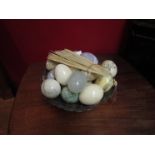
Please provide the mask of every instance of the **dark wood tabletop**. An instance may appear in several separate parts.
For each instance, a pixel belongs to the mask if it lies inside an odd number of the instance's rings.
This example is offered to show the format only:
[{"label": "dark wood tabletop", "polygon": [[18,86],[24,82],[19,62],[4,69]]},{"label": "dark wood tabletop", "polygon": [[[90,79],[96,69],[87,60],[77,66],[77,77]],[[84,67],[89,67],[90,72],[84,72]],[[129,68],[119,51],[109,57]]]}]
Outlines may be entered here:
[{"label": "dark wood tabletop", "polygon": [[75,112],[68,112],[57,108],[46,103],[43,96],[42,96],[40,88],[42,80],[42,75],[45,69],[45,62],[39,63],[34,64],[30,66],[24,76],[18,91],[15,101],[11,116],[10,126],[9,130],[9,134],[83,134],[139,134],[155,134],[155,91],[153,87],[133,68],[124,60],[117,56],[113,56],[109,57],[105,56],[99,56],[100,60],[109,59],[109,58],[115,61],[118,66],[119,73],[116,78],[118,82],[118,86],[117,91],[111,100],[106,103],[99,105],[94,109],[90,111],[77,113]]}]

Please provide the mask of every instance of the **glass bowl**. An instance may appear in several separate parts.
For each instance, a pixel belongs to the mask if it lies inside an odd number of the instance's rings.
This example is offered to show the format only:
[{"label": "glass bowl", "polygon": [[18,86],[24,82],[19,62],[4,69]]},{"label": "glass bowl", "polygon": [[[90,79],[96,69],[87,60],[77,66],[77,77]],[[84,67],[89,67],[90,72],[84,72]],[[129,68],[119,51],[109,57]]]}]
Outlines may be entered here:
[{"label": "glass bowl", "polygon": [[[104,93],[104,97],[102,99],[98,104],[90,105],[86,105],[79,103],[81,102],[73,103],[67,103],[62,99],[60,95],[57,98],[53,99],[48,98],[44,97],[45,101],[46,102],[51,105],[56,106],[58,108],[62,109],[66,111],[75,112],[82,112],[94,109],[95,107],[101,105],[99,104],[103,104],[106,103],[109,99],[113,97],[114,93],[116,92],[117,86],[113,86],[109,91]],[[46,79],[47,71],[45,71],[42,77],[42,80],[45,80]]]}]

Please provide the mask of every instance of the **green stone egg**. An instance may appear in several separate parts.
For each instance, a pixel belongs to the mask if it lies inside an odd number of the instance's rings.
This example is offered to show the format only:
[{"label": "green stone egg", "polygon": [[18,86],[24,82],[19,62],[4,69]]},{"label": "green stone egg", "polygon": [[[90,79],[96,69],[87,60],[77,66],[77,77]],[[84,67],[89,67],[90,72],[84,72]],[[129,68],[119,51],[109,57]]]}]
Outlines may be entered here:
[{"label": "green stone egg", "polygon": [[74,93],[70,91],[67,87],[64,87],[61,92],[61,96],[64,101],[68,103],[74,103],[78,102],[79,94],[78,93]]}]

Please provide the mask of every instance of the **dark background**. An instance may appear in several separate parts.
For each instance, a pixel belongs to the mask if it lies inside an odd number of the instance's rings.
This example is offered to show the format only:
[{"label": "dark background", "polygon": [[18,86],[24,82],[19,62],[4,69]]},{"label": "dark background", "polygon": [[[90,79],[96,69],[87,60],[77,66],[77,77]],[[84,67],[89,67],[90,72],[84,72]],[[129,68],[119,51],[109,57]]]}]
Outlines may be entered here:
[{"label": "dark background", "polygon": [[128,20],[127,23],[125,30],[124,37],[124,39],[122,43],[122,47],[120,50],[120,55],[133,65],[154,87],[155,85],[155,41],[155,20]]},{"label": "dark background", "polygon": [[80,50],[92,52],[95,54],[115,54],[119,55],[125,59],[141,74],[155,87],[155,69],[154,71],[155,63],[155,20],[113,20],[108,20],[0,20],[0,81],[1,87],[0,94],[4,99],[6,96],[10,97],[10,91],[15,96],[21,80],[28,66],[33,63],[41,61],[45,61],[49,50],[54,50],[66,48],[73,50]]}]

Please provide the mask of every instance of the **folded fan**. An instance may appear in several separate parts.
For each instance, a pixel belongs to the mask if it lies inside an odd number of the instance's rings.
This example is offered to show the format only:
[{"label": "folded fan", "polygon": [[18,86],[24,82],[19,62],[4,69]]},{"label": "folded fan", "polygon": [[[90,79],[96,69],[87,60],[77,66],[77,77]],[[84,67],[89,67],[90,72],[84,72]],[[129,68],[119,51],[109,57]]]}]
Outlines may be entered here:
[{"label": "folded fan", "polygon": [[85,58],[79,55],[78,55],[71,51],[67,49],[65,49],[61,51],[56,51],[49,54],[47,59],[58,63],[62,63],[71,67],[85,71],[92,73],[94,73],[98,75],[107,76],[105,75],[109,74],[101,65],[93,64],[92,62]]}]

